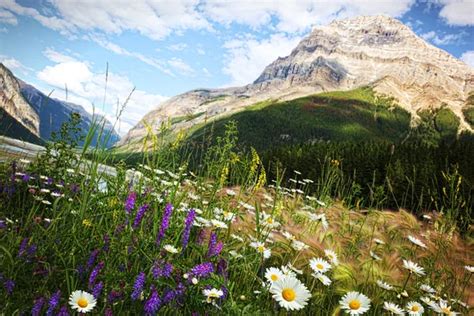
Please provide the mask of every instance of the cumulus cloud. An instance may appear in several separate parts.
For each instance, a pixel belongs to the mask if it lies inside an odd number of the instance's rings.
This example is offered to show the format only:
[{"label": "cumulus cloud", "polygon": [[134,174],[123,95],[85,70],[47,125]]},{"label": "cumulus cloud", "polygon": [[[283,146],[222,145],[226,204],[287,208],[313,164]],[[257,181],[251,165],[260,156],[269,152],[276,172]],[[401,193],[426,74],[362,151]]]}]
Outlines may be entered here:
[{"label": "cumulus cloud", "polygon": [[440,35],[435,32],[435,31],[431,31],[420,35],[424,40],[430,41],[437,45],[447,45],[460,42],[461,41],[463,37],[467,35],[467,33],[463,32],[462,32],[455,34],[448,34]]},{"label": "cumulus cloud", "polygon": [[0,23],[4,24],[17,25],[18,22],[17,19],[14,14],[9,11],[2,9],[0,9]]},{"label": "cumulus cloud", "polygon": [[[68,101],[80,104],[90,113],[94,112],[104,115],[111,121],[115,121],[115,116],[117,112],[117,106],[121,106],[126,100],[129,94],[133,92],[124,110],[120,119],[120,127],[118,130],[119,134],[123,135],[140,120],[142,116],[166,99],[164,96],[155,94],[148,93],[135,87],[128,77],[109,72],[107,80],[107,86],[106,103],[103,108],[103,103],[106,79],[106,74],[94,72],[91,68],[88,62],[76,60],[64,60],[56,59],[57,55],[62,55],[57,52],[48,52],[52,59],[59,60],[54,65],[46,67],[37,73],[37,78],[50,85],[56,88],[64,89],[67,84],[68,94]],[[94,110],[94,103],[96,106]]]},{"label": "cumulus cloud", "polygon": [[227,86],[243,85],[250,83],[256,79],[267,65],[277,58],[288,55],[301,39],[300,37],[290,37],[284,34],[275,34],[266,39],[259,40],[248,35],[240,39],[236,39],[228,41],[223,45],[227,51],[225,58],[226,64],[223,69],[223,72],[231,77],[231,81]]},{"label": "cumulus cloud", "polygon": [[474,19],[473,15],[474,9],[474,1],[470,0],[440,0],[436,2],[442,6],[439,14],[448,24],[455,25],[463,26],[474,25]]},{"label": "cumulus cloud", "polygon": [[460,58],[463,61],[470,66],[474,68],[474,51],[472,50],[470,51],[468,51],[464,52]]}]

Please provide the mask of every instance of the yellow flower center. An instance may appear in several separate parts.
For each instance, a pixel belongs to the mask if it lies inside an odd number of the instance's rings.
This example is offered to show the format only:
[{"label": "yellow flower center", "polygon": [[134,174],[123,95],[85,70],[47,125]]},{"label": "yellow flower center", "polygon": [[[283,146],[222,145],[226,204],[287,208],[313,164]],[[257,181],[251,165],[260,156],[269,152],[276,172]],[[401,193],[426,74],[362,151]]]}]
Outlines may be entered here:
[{"label": "yellow flower center", "polygon": [[447,308],[442,308],[443,313],[446,315],[450,315],[451,314],[450,307],[445,307]]},{"label": "yellow flower center", "polygon": [[356,299],[349,302],[349,307],[353,310],[358,310],[361,306],[361,304],[359,300]]},{"label": "yellow flower center", "polygon": [[411,309],[411,311],[415,312],[419,311],[419,306],[415,305],[413,305]]},{"label": "yellow flower center", "polygon": [[257,247],[258,252],[263,253],[265,249],[265,247],[260,245],[260,246]]},{"label": "yellow flower center", "polygon": [[282,292],[282,296],[285,300],[290,302],[294,300],[295,300],[296,294],[294,290],[290,288],[284,288]]},{"label": "yellow flower center", "polygon": [[82,308],[86,308],[88,306],[88,302],[87,299],[86,299],[82,297],[78,299],[77,304],[78,306]]},{"label": "yellow flower center", "polygon": [[272,218],[268,218],[267,221],[267,223],[272,224],[273,223],[273,219]]},{"label": "yellow flower center", "polygon": [[271,280],[273,281],[277,281],[278,280],[278,276],[274,274],[271,275]]},{"label": "yellow flower center", "polygon": [[322,264],[320,263],[319,263],[315,266],[320,270],[322,270],[324,268]]}]

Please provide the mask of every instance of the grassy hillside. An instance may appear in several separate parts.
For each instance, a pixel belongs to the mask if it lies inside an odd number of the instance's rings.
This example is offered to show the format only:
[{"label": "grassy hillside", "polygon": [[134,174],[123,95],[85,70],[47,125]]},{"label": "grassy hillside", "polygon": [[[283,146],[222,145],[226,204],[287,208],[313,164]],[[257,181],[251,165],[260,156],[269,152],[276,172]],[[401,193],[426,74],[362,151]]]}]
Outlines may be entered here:
[{"label": "grassy hillside", "polygon": [[250,145],[259,150],[285,144],[312,142],[320,140],[347,141],[381,140],[392,141],[400,141],[407,135],[409,128],[410,114],[402,109],[394,106],[392,100],[388,98],[377,97],[370,88],[361,88],[356,90],[341,92],[330,92],[283,102],[273,102],[269,101],[250,106],[243,111],[210,123],[195,130],[189,138],[195,141],[212,130],[212,135],[223,135],[225,125],[232,120],[237,121],[239,136],[239,140],[242,145]]},{"label": "grassy hillside", "polygon": [[3,135],[36,144],[43,145],[44,141],[37,136],[32,133],[14,118],[5,111],[4,109],[0,108],[0,135]]}]

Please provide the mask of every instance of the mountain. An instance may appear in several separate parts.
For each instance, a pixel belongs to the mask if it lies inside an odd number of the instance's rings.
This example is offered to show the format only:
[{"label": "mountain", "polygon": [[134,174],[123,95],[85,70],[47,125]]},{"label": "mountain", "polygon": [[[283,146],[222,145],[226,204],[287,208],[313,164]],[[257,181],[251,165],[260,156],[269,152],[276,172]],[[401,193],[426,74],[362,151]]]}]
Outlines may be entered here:
[{"label": "mountain", "polygon": [[[74,112],[79,113],[81,117],[80,129],[86,133],[94,121],[101,122],[105,122],[102,140],[110,131],[110,137],[105,145],[109,147],[116,143],[120,138],[114,129],[112,124],[99,115],[93,116],[86,111],[82,106],[53,98],[50,98],[34,87],[16,78],[10,70],[0,63],[0,109],[3,113],[0,129],[0,133],[16,138],[37,143],[51,139],[52,132],[58,131],[63,123],[69,120],[70,114]],[[98,136],[99,135],[95,135],[91,145],[96,145]]]},{"label": "mountain", "polygon": [[0,131],[6,133],[7,129],[12,126],[15,125],[14,131],[10,131],[14,135],[18,135],[33,139],[40,137],[39,127],[40,123],[38,114],[28,102],[22,96],[19,82],[15,77],[10,70],[0,63],[0,108],[2,111],[1,121],[0,126],[1,126]]},{"label": "mountain", "polygon": [[265,101],[284,101],[328,91],[347,91],[363,87],[370,87],[377,95],[393,97],[397,105],[410,114],[410,126],[416,126],[421,121],[422,113],[443,108],[449,109],[459,121],[459,130],[474,131],[465,116],[469,94],[474,90],[474,70],[448,53],[429,44],[419,37],[400,21],[386,16],[364,16],[331,22],[328,26],[315,27],[307,37],[302,40],[289,56],[279,58],[266,67],[258,78],[251,84],[241,87],[221,89],[198,89],[173,97],[145,115],[142,120],[124,136],[118,145],[126,145],[135,150],[139,142],[147,133],[146,125],[151,125],[157,134],[162,123],[171,119],[176,123],[171,126],[173,130],[185,129],[237,113],[254,104]]},{"label": "mountain", "polygon": [[[50,139],[53,131],[58,131],[60,128],[62,123],[68,120],[72,111],[80,114],[82,120],[79,127],[84,131],[88,131],[93,121],[104,122],[104,117],[97,115],[94,116],[87,112],[82,106],[53,98],[47,96],[34,87],[22,81],[19,81],[22,94],[40,116],[40,136],[45,139]],[[109,121],[105,120],[103,135],[107,135],[110,131],[111,133],[106,145],[106,147],[110,147],[120,139],[113,126]],[[92,145],[97,144],[97,135],[93,140]]]}]

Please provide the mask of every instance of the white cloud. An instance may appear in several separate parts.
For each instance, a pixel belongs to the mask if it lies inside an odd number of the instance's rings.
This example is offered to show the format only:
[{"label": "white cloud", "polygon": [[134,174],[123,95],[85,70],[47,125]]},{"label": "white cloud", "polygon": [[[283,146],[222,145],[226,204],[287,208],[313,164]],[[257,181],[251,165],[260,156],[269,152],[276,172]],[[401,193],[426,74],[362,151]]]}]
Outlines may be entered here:
[{"label": "white cloud", "polygon": [[24,73],[22,74],[26,74],[34,69],[31,68],[26,66],[16,59],[15,58],[3,55],[0,55],[0,63],[1,63],[5,66],[12,71],[20,71]]},{"label": "white cloud", "polygon": [[191,75],[195,72],[193,68],[182,60],[182,59],[176,57],[172,57],[168,62],[168,64],[174,68],[175,70],[184,75]]},{"label": "white cloud", "polygon": [[[82,105],[88,112],[92,113],[94,104],[96,105],[95,112],[106,116],[111,122],[115,121],[115,117],[117,106],[117,102],[121,105],[127,98],[131,91],[135,88],[132,82],[126,77],[110,72],[108,73],[107,86],[106,104],[105,108],[102,107],[103,103],[105,84],[105,73],[97,73],[93,71],[88,63],[83,61],[74,60],[72,61],[61,61],[52,66],[48,66],[36,74],[39,79],[55,88],[64,89],[67,84],[68,92],[68,101]],[[167,98],[163,96],[149,93],[139,89],[135,89],[121,116],[119,134],[123,135],[142,118],[141,117]]]},{"label": "white cloud", "polygon": [[16,17],[11,12],[6,10],[0,9],[0,23],[4,24],[17,25],[18,22]]},{"label": "white cloud", "polygon": [[336,0],[332,1],[310,0],[289,1],[285,0],[265,1],[244,0],[240,1],[207,0],[203,5],[203,11],[210,19],[225,25],[229,25],[233,23],[245,24],[256,29],[268,25],[272,22],[272,17],[277,19],[276,30],[283,32],[302,32],[317,24],[325,24],[337,18],[344,18],[364,14],[364,15],[385,14],[396,17],[400,16],[407,12],[415,1],[411,0],[387,1],[349,0]]},{"label": "white cloud", "polygon": [[227,86],[243,85],[253,82],[261,73],[266,66],[278,57],[282,57],[288,55],[296,46],[301,39],[300,37],[289,37],[283,34],[275,34],[267,39],[259,40],[250,37],[239,39],[230,40],[225,43],[224,47],[227,51],[225,58],[226,64],[223,69],[223,72],[231,77],[231,82]]},{"label": "white cloud", "polygon": [[205,50],[201,48],[197,48],[196,51],[199,55],[205,55],[206,54]]},{"label": "white cloud", "polygon": [[435,2],[442,6],[439,14],[448,24],[465,26],[470,25],[474,25],[474,1],[470,0],[441,0]]},{"label": "white cloud", "polygon": [[168,46],[168,50],[169,49],[173,51],[182,51],[188,47],[189,46],[185,43],[177,43],[179,44],[175,44]]},{"label": "white cloud", "polygon": [[468,51],[464,52],[460,58],[460,59],[473,68],[474,68],[474,50],[470,50],[472,51]]},{"label": "white cloud", "polygon": [[150,0],[119,1],[121,3],[112,3],[108,0],[65,1],[59,0],[50,0],[51,4],[55,9],[56,16],[44,16],[35,9],[18,4],[11,0],[2,0],[0,6],[14,13],[31,17],[49,28],[60,31],[64,34],[74,33],[79,30],[92,31],[101,31],[108,34],[119,34],[128,30],[135,31],[154,40],[160,40],[169,35],[174,31],[178,32],[188,29],[205,29],[212,30],[211,24],[198,12],[197,7],[200,1],[194,0],[158,1]]},{"label": "white cloud", "polygon": [[69,62],[76,61],[76,59],[70,56],[65,55],[54,50],[54,49],[47,47],[43,52],[44,55],[50,60],[57,63]]},{"label": "white cloud", "polygon": [[456,34],[452,34],[438,35],[435,31],[431,31],[420,35],[424,40],[430,41],[437,45],[446,45],[456,43],[462,40],[463,37],[467,35],[467,33],[463,32],[461,32]]}]

